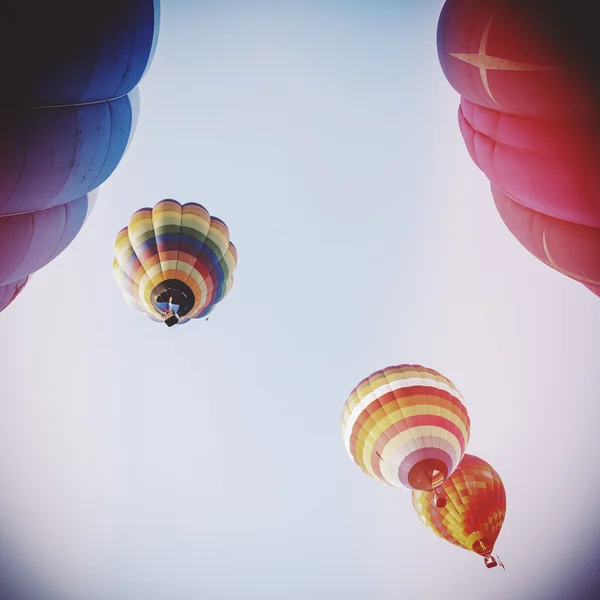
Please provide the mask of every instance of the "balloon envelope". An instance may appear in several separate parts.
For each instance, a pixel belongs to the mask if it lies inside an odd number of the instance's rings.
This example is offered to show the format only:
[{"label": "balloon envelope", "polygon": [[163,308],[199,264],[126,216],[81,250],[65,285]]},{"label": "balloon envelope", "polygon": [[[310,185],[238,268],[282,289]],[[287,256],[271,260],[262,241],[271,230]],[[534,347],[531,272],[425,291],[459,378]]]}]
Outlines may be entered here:
[{"label": "balloon envelope", "polygon": [[11,2],[4,6],[0,27],[0,62],[3,83],[0,93],[0,106],[22,107],[68,105],[95,102],[116,98],[129,93],[139,82],[150,64],[155,50],[159,28],[160,0],[89,0],[83,4],[80,0],[30,0],[26,2]]},{"label": "balloon envelope", "polygon": [[131,94],[118,99],[89,105],[60,107],[48,109],[0,110],[0,285],[15,282],[38,270],[55,258],[74,240],[93,208],[97,195],[97,188],[110,176],[121,160],[131,139],[138,118],[139,104],[138,91],[134,90]]},{"label": "balloon envelope", "polygon": [[42,110],[0,110],[0,216],[36,211],[73,201],[100,186],[113,172],[121,160],[133,133],[138,117],[139,106],[138,89],[131,94],[115,100],[80,106],[76,105]]},{"label": "balloon envelope", "polygon": [[547,265],[567,276],[582,283],[596,295],[600,286],[600,229],[554,218],[530,209],[516,202],[498,188],[492,185],[491,190],[496,207],[503,221],[510,231],[528,251]]},{"label": "balloon envelope", "polygon": [[135,88],[151,62],[156,47],[159,25],[159,0],[93,0],[85,5],[77,0],[34,0],[30,2],[14,2],[4,7],[0,27],[0,62],[3,84],[0,90],[0,285],[16,283],[50,262],[73,241],[93,207],[96,189],[111,175],[121,160],[132,138],[138,116],[139,96]]},{"label": "balloon envelope", "polygon": [[73,241],[88,217],[95,203],[97,192],[93,192],[71,202],[46,209],[32,212],[0,217],[0,285],[15,282],[40,269],[55,258]]},{"label": "balloon envelope", "polygon": [[437,26],[437,45],[439,62],[448,81],[462,97],[480,106],[523,117],[550,120],[568,120],[589,121],[598,115],[598,75],[600,71],[600,49],[597,43],[597,26],[593,3],[575,0],[447,0],[442,9]]},{"label": "balloon envelope", "polygon": [[419,365],[403,365],[383,369],[362,380],[352,391],[343,408],[342,421],[342,436],[347,452],[361,470],[378,481],[396,487],[427,490],[437,488],[453,471],[461,460],[470,436],[470,420],[460,393],[451,381],[436,371]]},{"label": "balloon envelope", "polygon": [[590,4],[563,0],[540,3],[533,0],[447,0],[438,23],[438,54],[443,71],[451,85],[461,94],[459,113],[460,130],[471,158],[490,180],[496,205],[504,222],[522,245],[552,268],[582,283],[596,294],[600,279],[600,175],[597,167],[600,158],[599,111],[600,53],[595,22]]},{"label": "balloon envelope", "polygon": [[495,187],[499,188],[520,204],[545,215],[573,223],[595,227],[600,227],[600,173],[597,167],[600,162],[600,138],[598,130],[585,124],[554,121],[516,117],[476,105],[463,98],[459,110],[459,126],[470,156]]}]

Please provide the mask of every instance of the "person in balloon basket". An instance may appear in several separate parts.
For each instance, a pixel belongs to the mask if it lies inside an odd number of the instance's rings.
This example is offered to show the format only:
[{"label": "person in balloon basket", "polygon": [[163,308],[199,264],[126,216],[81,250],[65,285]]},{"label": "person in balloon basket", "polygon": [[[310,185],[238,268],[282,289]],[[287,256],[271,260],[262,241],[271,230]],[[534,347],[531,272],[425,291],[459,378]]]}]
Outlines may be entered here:
[{"label": "person in balloon basket", "polygon": [[171,296],[168,302],[157,302],[157,308],[164,313],[164,320],[166,324],[170,327],[175,324],[178,323],[179,319],[178,311],[180,307],[179,304],[173,302],[173,298]]}]

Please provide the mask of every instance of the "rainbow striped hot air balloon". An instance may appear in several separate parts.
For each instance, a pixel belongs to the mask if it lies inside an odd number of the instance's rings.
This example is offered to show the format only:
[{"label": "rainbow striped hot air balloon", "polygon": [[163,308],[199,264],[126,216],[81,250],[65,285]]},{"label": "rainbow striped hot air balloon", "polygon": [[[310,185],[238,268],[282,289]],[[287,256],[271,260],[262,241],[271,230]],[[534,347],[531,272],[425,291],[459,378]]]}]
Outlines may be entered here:
[{"label": "rainbow striped hot air balloon", "polygon": [[485,563],[488,568],[498,565],[492,554],[494,546],[504,521],[506,512],[506,495],[504,486],[500,477],[493,467],[483,460],[473,455],[466,454],[460,464],[442,486],[442,490],[448,501],[445,507],[441,508],[435,505],[434,494],[422,491],[413,491],[413,505],[422,522],[438,536],[453,544],[474,552],[484,557]]},{"label": "rainbow striped hot air balloon", "polygon": [[180,204],[171,198],[161,201],[152,208],[143,208],[134,213],[128,225],[118,233],[114,248],[113,275],[122,290],[127,302],[154,320],[164,322],[170,326],[206,316],[227,294],[233,285],[233,272],[237,263],[237,251],[230,241],[229,230],[223,221],[210,215],[204,207],[196,203]]},{"label": "rainbow striped hot air balloon", "polygon": [[393,486],[435,492],[441,506],[445,501],[438,489],[461,461],[470,436],[470,420],[460,393],[452,382],[436,371],[419,365],[398,365],[377,371],[361,381],[352,391],[343,409],[342,432],[345,446],[352,459],[366,474],[383,483]]}]

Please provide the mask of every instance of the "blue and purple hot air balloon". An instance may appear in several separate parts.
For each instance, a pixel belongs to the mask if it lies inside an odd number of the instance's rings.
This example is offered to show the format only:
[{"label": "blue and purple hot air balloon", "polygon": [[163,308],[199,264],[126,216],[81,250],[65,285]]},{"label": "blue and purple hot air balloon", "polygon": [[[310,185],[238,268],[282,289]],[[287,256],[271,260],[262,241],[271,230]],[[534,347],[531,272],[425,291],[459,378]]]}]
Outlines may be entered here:
[{"label": "blue and purple hot air balloon", "polygon": [[137,85],[150,65],[158,38],[160,7],[159,0],[93,0],[85,5],[78,0],[35,0],[27,2],[15,2],[4,8],[0,28],[0,310],[7,307],[26,284],[30,275],[52,261],[74,240],[93,207],[97,189],[113,172],[121,160],[134,133],[139,105]]}]

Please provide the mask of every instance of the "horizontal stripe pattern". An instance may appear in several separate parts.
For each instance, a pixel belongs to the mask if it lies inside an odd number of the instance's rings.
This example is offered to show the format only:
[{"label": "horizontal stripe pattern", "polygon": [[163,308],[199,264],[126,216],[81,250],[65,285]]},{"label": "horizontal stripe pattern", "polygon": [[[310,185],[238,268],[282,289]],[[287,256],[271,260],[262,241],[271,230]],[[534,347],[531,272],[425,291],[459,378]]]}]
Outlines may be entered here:
[{"label": "horizontal stripe pattern", "polygon": [[163,320],[162,315],[151,299],[151,294],[155,287],[165,281],[174,279],[184,282],[194,294],[194,307],[178,323],[183,324],[194,318],[204,317],[226,296],[233,284],[233,272],[237,264],[237,250],[230,240],[229,230],[223,221],[210,215],[204,207],[196,203],[181,204],[174,200],[161,200],[154,208],[143,208],[133,214],[127,227],[118,232],[114,246],[113,276],[123,293],[128,303],[155,320]]},{"label": "horizontal stripe pattern", "polygon": [[432,492],[413,491],[413,505],[421,521],[435,534],[451,543],[484,556],[491,554],[505,518],[506,510],[506,495],[504,486],[498,473],[486,461],[466,453],[460,464],[440,488],[447,501],[444,508],[435,507],[435,496]]},{"label": "horizontal stripe pattern", "polygon": [[342,415],[342,436],[346,450],[357,465],[367,474],[383,483],[396,487],[413,487],[409,482],[409,474],[412,468],[418,469],[420,464],[435,459],[446,467],[448,475],[455,469],[464,454],[470,436],[470,420],[460,393],[453,383],[435,370],[418,365],[403,364],[376,371],[359,383],[351,392],[345,404]]}]

